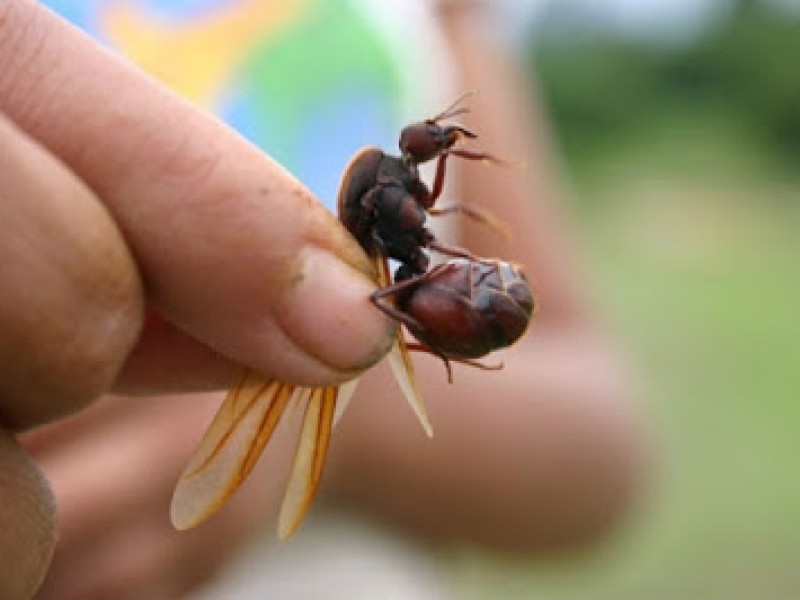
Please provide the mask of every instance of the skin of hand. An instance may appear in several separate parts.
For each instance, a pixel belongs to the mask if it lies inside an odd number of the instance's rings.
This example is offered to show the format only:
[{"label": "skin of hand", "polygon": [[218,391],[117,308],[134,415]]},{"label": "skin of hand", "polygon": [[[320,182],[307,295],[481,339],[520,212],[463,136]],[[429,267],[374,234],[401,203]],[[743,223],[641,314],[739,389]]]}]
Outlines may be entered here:
[{"label": "skin of hand", "polygon": [[272,535],[295,440],[289,435],[278,435],[246,484],[215,517],[191,531],[175,532],[168,518],[169,502],[178,476],[220,402],[220,394],[205,393],[142,398],[107,396],[73,418],[39,428],[24,435],[22,441],[50,482],[62,516],[55,558],[36,600],[164,599],[181,597],[212,579],[231,556],[256,534]]},{"label": "skin of hand", "polygon": [[[629,402],[625,372],[583,300],[562,219],[552,201],[557,195],[544,175],[551,171],[540,123],[532,122],[513,68],[504,59],[477,6],[463,2],[445,10],[444,25],[458,60],[464,88],[485,91],[470,107],[469,126],[480,133],[480,147],[509,158],[526,157],[537,167],[521,172],[451,162],[449,170],[468,200],[483,203],[515,229],[515,243],[507,247],[483,227],[464,221],[460,243],[481,255],[510,257],[527,265],[540,305],[530,337],[500,356],[506,367],[501,374],[456,367],[456,386],[448,386],[441,363],[424,355],[414,359],[436,433],[432,441],[425,438],[403,399],[395,392],[384,367],[369,372],[334,437],[321,496],[436,541],[472,541],[510,552],[570,547],[598,536],[625,514],[640,484],[642,446],[638,422]],[[27,433],[22,440],[50,481],[61,512],[60,545],[40,599],[169,598],[181,596],[213,575],[234,547],[263,526],[273,529],[294,442],[278,437],[247,483],[218,515],[194,531],[174,533],[167,520],[169,498],[177,476],[219,401],[219,395],[193,394],[166,398],[107,398],[72,418]],[[143,277],[146,301],[169,320],[149,313],[139,339],[115,379],[117,389],[142,393],[212,388],[226,382],[233,365],[194,340],[221,342],[199,334],[160,300],[167,292],[151,293],[151,278]],[[214,316],[225,319],[230,345],[241,335],[252,343],[253,307],[220,302]],[[252,240],[223,239],[220,233],[210,233],[216,242],[198,260],[204,283],[222,248],[254,262]],[[11,116],[45,148],[69,146],[69,135],[57,143],[41,142],[42,130],[65,125],[55,118],[37,126],[42,117],[19,108]],[[247,161],[265,161],[185,106],[180,107],[205,124],[204,142],[221,136],[248,158],[237,155],[249,177],[266,167],[247,167]],[[114,223],[124,223],[106,195],[138,196],[131,184],[98,186],[91,179],[89,186],[114,215]],[[66,159],[50,150],[86,183],[87,177],[73,165],[86,163],[85,170],[102,156],[130,155],[130,150],[99,150],[89,158],[79,158],[85,149],[73,148],[78,158]],[[192,168],[180,164],[166,185],[178,197],[186,186],[208,187],[209,166],[200,180],[174,181],[191,175]],[[119,81],[135,75],[110,57],[102,56],[106,71],[91,78],[104,81],[114,72],[112,89],[124,89]],[[245,347],[224,347],[235,359],[268,368]],[[142,254],[128,239],[141,239],[123,230],[125,244],[139,266]],[[252,214],[232,216],[253,235]],[[41,480],[30,466],[25,471],[42,495]],[[150,144],[130,161],[147,163]],[[0,73],[0,102],[6,93],[7,77]],[[159,90],[159,103],[180,103]],[[174,252],[169,239],[157,247],[159,252]],[[80,41],[81,54],[91,57],[96,53]],[[164,195],[163,176],[153,191]],[[29,459],[15,445],[20,464]],[[266,212],[285,218],[273,206]],[[59,41],[60,53],[70,44]],[[263,223],[265,238],[272,231]]]},{"label": "skin of hand", "polygon": [[345,380],[379,359],[390,345],[394,326],[376,311],[369,310],[368,295],[373,289],[367,257],[339,224],[291,175],[232,131],[164,89],[37,4],[23,0],[0,0],[0,220],[4,229],[0,244],[0,501],[0,585],[3,600],[30,598],[45,573],[56,540],[53,497],[44,479],[13,434],[76,413],[109,389],[149,394],[224,388],[243,363],[289,382],[325,385]]}]

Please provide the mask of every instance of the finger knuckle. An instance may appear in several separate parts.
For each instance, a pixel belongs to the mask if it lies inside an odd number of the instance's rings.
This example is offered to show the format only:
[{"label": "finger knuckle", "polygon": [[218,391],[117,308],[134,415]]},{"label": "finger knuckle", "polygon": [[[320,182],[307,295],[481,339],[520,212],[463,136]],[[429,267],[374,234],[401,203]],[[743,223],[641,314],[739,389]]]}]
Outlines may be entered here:
[{"label": "finger knuckle", "polygon": [[88,401],[110,388],[137,340],[142,327],[144,310],[140,283],[133,265],[122,265],[107,256],[99,256],[88,271],[91,275],[90,283],[83,291],[84,297],[79,318],[65,331],[65,351],[61,352],[61,379],[73,382],[75,399],[80,403]]}]

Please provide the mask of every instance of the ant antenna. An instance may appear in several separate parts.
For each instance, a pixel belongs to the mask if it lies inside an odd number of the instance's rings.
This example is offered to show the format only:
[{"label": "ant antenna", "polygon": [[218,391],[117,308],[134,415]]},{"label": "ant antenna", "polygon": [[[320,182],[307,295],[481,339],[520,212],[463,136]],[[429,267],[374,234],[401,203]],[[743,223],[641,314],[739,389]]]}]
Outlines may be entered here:
[{"label": "ant antenna", "polygon": [[483,370],[495,371],[504,369],[503,363],[488,365],[474,360],[448,357],[423,344],[417,343],[407,343],[407,350],[425,353],[439,357],[444,363],[447,374],[448,383],[453,384],[453,373],[451,363],[453,362],[462,364]]},{"label": "ant antenna", "polygon": [[430,120],[431,122],[436,123],[442,120],[469,113],[470,109],[467,107],[459,107],[460,104],[470,97],[476,94],[476,90],[471,90],[464,93],[460,96],[439,114]]}]

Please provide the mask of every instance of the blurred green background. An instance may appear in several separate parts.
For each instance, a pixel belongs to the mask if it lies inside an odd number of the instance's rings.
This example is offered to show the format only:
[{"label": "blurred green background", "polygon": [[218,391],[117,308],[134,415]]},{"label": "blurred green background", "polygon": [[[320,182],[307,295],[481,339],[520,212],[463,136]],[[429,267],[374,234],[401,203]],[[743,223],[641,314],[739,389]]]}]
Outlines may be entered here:
[{"label": "blurred green background", "polygon": [[800,424],[800,90],[800,13],[774,2],[732,1],[693,35],[650,38],[613,29],[561,4],[538,21],[526,53],[538,93],[545,101],[565,160],[574,208],[599,307],[619,336],[639,378],[656,461],[649,493],[625,529],[581,555],[512,563],[467,551],[453,558],[453,578],[460,598],[637,599],[800,598],[800,479],[797,467]]}]

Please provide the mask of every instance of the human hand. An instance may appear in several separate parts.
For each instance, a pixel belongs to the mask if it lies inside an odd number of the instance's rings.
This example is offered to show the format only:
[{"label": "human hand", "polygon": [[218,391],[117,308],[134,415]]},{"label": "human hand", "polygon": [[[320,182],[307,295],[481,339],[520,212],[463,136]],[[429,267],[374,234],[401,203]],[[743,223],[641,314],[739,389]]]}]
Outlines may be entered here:
[{"label": "human hand", "polygon": [[78,411],[108,389],[147,393],[209,389],[226,385],[240,362],[282,379],[311,385],[341,381],[377,360],[388,348],[391,327],[377,311],[365,310],[371,288],[366,257],[340,226],[305,189],[275,163],[212,118],[175,97],[42,8],[30,2],[0,1],[0,221],[5,225],[0,250],[0,421],[7,429],[0,434],[0,588],[7,599],[29,598],[42,578],[55,543],[53,502],[45,482],[10,434]]},{"label": "human hand", "polygon": [[192,394],[151,398],[142,402],[130,397],[105,397],[75,416],[21,435],[21,443],[33,456],[50,483],[59,506],[59,539],[52,564],[36,600],[168,599],[181,597],[210,581],[240,547],[274,521],[283,491],[282,485],[293,447],[291,436],[278,436],[266,457],[253,472],[250,480],[213,519],[191,531],[177,532],[170,524],[167,510],[176,478],[219,403],[219,394]]}]

